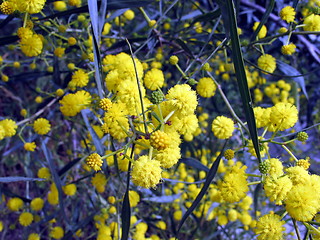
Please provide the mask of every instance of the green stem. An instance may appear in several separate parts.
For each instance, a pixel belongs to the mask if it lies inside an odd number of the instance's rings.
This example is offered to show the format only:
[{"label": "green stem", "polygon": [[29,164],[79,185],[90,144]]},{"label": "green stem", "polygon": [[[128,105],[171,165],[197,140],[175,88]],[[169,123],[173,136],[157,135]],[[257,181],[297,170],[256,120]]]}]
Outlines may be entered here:
[{"label": "green stem", "polygon": [[126,37],[126,41],[129,47],[130,53],[131,53],[131,57],[133,62],[135,73],[136,78],[138,87],[139,95],[141,106],[141,107],[143,118],[144,125],[145,129],[145,133],[148,134],[148,130],[146,118],[144,109],[144,105],[143,101],[141,88],[140,83],[140,82],[136,66],[135,59],[134,59],[132,50],[131,45],[127,38]]},{"label": "green stem", "polygon": [[294,157],[294,159],[297,163],[298,160],[294,155],[285,145],[281,145],[288,153],[293,159]]},{"label": "green stem", "polygon": [[263,176],[255,174],[246,173],[246,176],[257,177],[261,178]]},{"label": "green stem", "polygon": [[247,184],[248,186],[252,185],[259,184],[262,182],[260,181],[253,181],[255,182],[251,182]]}]

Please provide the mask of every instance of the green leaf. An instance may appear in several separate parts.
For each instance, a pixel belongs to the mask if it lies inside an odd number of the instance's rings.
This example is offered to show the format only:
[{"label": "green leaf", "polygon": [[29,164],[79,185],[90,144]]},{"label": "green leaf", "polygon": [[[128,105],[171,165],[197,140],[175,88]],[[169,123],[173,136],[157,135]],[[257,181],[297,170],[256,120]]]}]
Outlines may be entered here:
[{"label": "green leaf", "polygon": [[177,234],[177,236],[182,226],[186,220],[192,213],[197,206],[198,205],[205,194],[211,183],[217,172],[219,165],[221,159],[223,155],[225,147],[226,147],[228,140],[226,140],[221,150],[221,152],[220,154],[212,165],[207,175],[206,180],[202,188],[190,207],[183,216],[180,222],[178,227]]},{"label": "green leaf", "polygon": [[261,162],[261,159],[259,147],[259,143],[256,125],[253,109],[251,97],[250,92],[248,86],[247,78],[244,65],[244,61],[242,56],[237,29],[237,24],[234,9],[234,5],[232,0],[227,0],[225,6],[221,7],[223,16],[227,16],[229,18],[228,23],[231,23],[227,27],[225,23],[225,29],[230,31],[229,35],[231,39],[232,57],[240,93],[249,131],[253,144],[259,162]]},{"label": "green leaf", "polygon": [[301,89],[308,100],[308,95],[306,89],[304,77],[302,75],[298,70],[291,66],[279,60],[277,60],[277,65],[280,71],[281,71],[285,74],[289,76],[298,76],[296,77],[291,77],[292,79],[300,85]]},{"label": "green leaf", "polygon": [[81,158],[77,158],[73,160],[72,161],[67,163],[64,167],[59,170],[58,175],[61,176],[62,176],[67,172],[75,165],[81,160]]},{"label": "green leaf", "polygon": [[209,168],[201,163],[199,160],[194,158],[189,157],[187,158],[182,158],[178,161],[181,162],[189,166],[199,170],[202,171],[209,172]]},{"label": "green leaf", "polygon": [[12,182],[27,181],[46,181],[46,179],[38,178],[23,177],[15,176],[11,176],[9,177],[0,177],[0,183],[8,183]]},{"label": "green leaf", "polygon": [[197,22],[203,22],[201,21],[207,22],[213,20],[217,18],[221,15],[221,11],[222,10],[218,9],[217,10],[206,13],[199,16],[195,17],[191,25],[192,25]]}]

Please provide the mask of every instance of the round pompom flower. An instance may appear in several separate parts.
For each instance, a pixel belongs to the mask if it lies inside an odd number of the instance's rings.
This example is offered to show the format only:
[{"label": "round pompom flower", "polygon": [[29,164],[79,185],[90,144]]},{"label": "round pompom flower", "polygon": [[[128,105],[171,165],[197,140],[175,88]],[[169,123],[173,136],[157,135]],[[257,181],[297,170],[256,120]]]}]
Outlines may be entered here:
[{"label": "round pompom flower", "polygon": [[31,209],[35,211],[39,211],[43,208],[44,204],[44,200],[41,198],[35,198],[31,201],[30,205]]},{"label": "round pompom flower", "polygon": [[13,13],[16,9],[16,7],[15,3],[8,1],[3,1],[1,5],[0,6],[0,11],[4,14],[8,15]]},{"label": "round pompom flower", "polygon": [[51,235],[49,236],[55,239],[59,239],[63,237],[64,235],[64,231],[62,227],[58,226],[55,227],[51,230],[49,235]]},{"label": "round pompom flower", "polygon": [[319,201],[318,196],[316,192],[316,190],[312,185],[307,183],[308,184],[299,184],[292,187],[292,188],[287,195],[287,197],[285,201],[287,211],[291,217],[299,221],[311,221],[316,214],[319,210]]},{"label": "round pompom flower", "polygon": [[278,205],[282,205],[282,201],[286,198],[287,194],[291,189],[292,187],[292,183],[288,176],[278,177],[267,176],[264,183],[264,189],[267,197],[269,197],[271,201],[273,201]]},{"label": "round pompom flower", "polygon": [[144,84],[146,87],[147,88],[153,91],[158,89],[162,87],[164,83],[164,75],[162,71],[158,69],[154,68],[150,69],[152,70],[147,71],[144,77]]},{"label": "round pompom flower", "polygon": [[15,198],[8,199],[10,200],[7,202],[7,206],[9,210],[13,211],[17,211],[21,209],[23,207],[24,203],[20,198],[15,197]]},{"label": "round pompom flower", "polygon": [[174,55],[169,58],[169,63],[173,65],[175,65],[179,62],[179,58],[176,56]]},{"label": "round pompom flower", "polygon": [[[260,38],[260,39],[265,37],[267,33],[267,29],[265,25],[262,25],[262,26],[258,34],[258,38]],[[257,29],[260,23],[261,22],[255,22],[253,28],[254,31]]]},{"label": "round pompom flower", "polygon": [[51,129],[51,125],[49,121],[47,119],[43,118],[39,118],[34,122],[33,127],[36,133],[40,135],[44,135],[48,133]]},{"label": "round pompom flower", "polygon": [[280,15],[281,19],[286,21],[288,23],[293,22],[295,17],[296,12],[295,12],[294,8],[290,6],[287,6],[281,9],[283,10],[280,11]]},{"label": "round pompom flower", "polygon": [[270,72],[268,73],[273,73],[276,68],[276,59],[272,56],[268,54],[264,54],[258,58],[258,67],[265,71]]},{"label": "round pompom flower", "polygon": [[281,50],[282,54],[287,55],[293,55],[291,54],[295,53],[296,49],[296,45],[292,43],[285,45],[282,46]]},{"label": "round pompom flower", "polygon": [[125,11],[123,15],[127,20],[131,20],[134,19],[135,15],[134,11],[133,11],[131,9],[127,10],[126,13]]},{"label": "round pompom flower", "polygon": [[278,215],[271,213],[260,217],[254,230],[255,233],[259,235],[257,238],[259,240],[265,240],[270,239],[275,240],[279,240],[283,239],[283,231],[286,229],[283,226],[285,222],[281,221],[281,217]]},{"label": "round pompom flower", "polygon": [[232,120],[232,119],[229,118],[224,116],[219,116],[215,118],[212,123],[212,130],[215,136],[220,139],[226,139],[231,137],[234,130],[234,124]]},{"label": "round pompom flower", "polygon": [[91,182],[92,184],[96,189],[99,193],[101,193],[105,191],[105,186],[107,183],[107,179],[105,175],[106,174],[104,174],[100,172],[97,173],[92,177]]},{"label": "round pompom flower", "polygon": [[4,131],[4,137],[11,137],[15,135],[16,133],[16,129],[17,127],[16,122],[10,119],[5,119],[0,121],[0,127],[1,125]]},{"label": "round pompom flower", "polygon": [[159,151],[155,154],[154,159],[160,162],[162,168],[170,168],[176,164],[181,157],[180,150],[179,146],[176,146],[172,145],[174,146],[169,146],[168,148]]},{"label": "round pompom flower", "polygon": [[67,185],[62,187],[63,192],[67,195],[70,196],[71,196],[75,195],[77,190],[77,186],[74,184],[69,184]]},{"label": "round pompom flower", "polygon": [[129,193],[130,207],[136,207],[140,201],[140,196],[138,192],[131,190],[130,189]]},{"label": "round pompom flower", "polygon": [[186,84],[180,84],[182,85],[177,84],[169,90],[166,96],[166,99],[168,99],[168,104],[172,105],[176,110],[177,114],[186,115],[192,114],[195,110],[197,106],[198,103],[196,93],[194,90],[192,90],[190,86]]},{"label": "round pompom flower", "polygon": [[104,98],[99,101],[99,106],[102,110],[107,111],[112,107],[112,101],[108,98]]},{"label": "round pompom flower", "polygon": [[50,170],[48,168],[44,167],[43,167],[39,169],[37,173],[37,176],[40,178],[49,179],[51,176]]},{"label": "round pompom flower", "polygon": [[40,238],[39,234],[35,233],[31,233],[31,235],[30,233],[27,240],[40,240]]},{"label": "round pompom flower", "polygon": [[162,131],[158,130],[154,132],[153,132],[150,137],[150,145],[156,149],[158,150],[162,150],[168,147],[170,143],[170,136],[166,133]]},{"label": "round pompom flower", "polygon": [[17,3],[18,10],[21,12],[28,12],[29,14],[33,14],[38,13],[42,10],[46,1],[47,0],[23,0],[18,2],[20,3],[18,5]]},{"label": "round pompom flower", "polygon": [[134,162],[132,172],[131,174],[133,183],[144,188],[155,188],[159,181],[160,183],[162,170],[160,166],[160,162],[158,161],[153,160],[149,159],[149,156],[141,156],[139,159]]},{"label": "round pompom flower", "polygon": [[294,105],[290,103],[286,103],[280,102],[271,108],[270,118],[271,126],[270,131],[282,131],[294,126],[296,123],[298,119],[298,111],[295,105]]},{"label": "round pompom flower", "polygon": [[100,155],[96,153],[94,153],[90,155],[86,158],[86,161],[87,165],[96,171],[102,170],[101,169],[102,164],[103,166],[103,160],[102,160]]},{"label": "round pompom flower", "polygon": [[60,109],[60,110],[64,116],[73,116],[77,115],[80,111],[86,108],[91,102],[91,97],[90,93],[83,90],[82,90],[73,94],[69,94],[64,96],[59,102],[61,104]]},{"label": "round pompom flower", "polygon": [[69,84],[75,87],[84,87],[88,84],[89,80],[89,74],[83,71],[85,70],[79,69],[72,75],[72,78]]},{"label": "round pompom flower", "polygon": [[304,27],[303,27],[305,31],[320,31],[320,16],[318,15],[310,14],[312,15],[307,16],[304,20],[303,25],[304,23]]},{"label": "round pompom flower", "polygon": [[24,145],[24,149],[27,151],[32,151],[33,152],[35,150],[36,146],[35,142],[26,142]]},{"label": "round pompom flower", "polygon": [[28,226],[32,223],[33,219],[33,215],[31,213],[27,212],[24,212],[20,214],[19,219],[19,223],[23,226]]},{"label": "round pompom flower", "polygon": [[33,32],[30,28],[25,27],[21,27],[17,30],[17,34],[20,39],[27,38],[28,38],[32,37],[34,33]]},{"label": "round pompom flower", "polygon": [[207,98],[211,97],[215,95],[216,87],[216,85],[212,79],[208,77],[205,77],[200,79],[196,87],[196,90],[199,95],[203,97]]}]

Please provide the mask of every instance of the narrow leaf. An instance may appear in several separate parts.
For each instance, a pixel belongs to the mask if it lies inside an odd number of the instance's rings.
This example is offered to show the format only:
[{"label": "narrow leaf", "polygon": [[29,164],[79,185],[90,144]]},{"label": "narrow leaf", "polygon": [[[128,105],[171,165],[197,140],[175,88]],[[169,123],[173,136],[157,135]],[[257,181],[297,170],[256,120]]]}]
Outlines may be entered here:
[{"label": "narrow leaf", "polygon": [[189,157],[187,158],[182,158],[178,161],[181,162],[189,166],[199,170],[202,171],[209,172],[209,168],[201,163],[200,161],[194,158]]},{"label": "narrow leaf", "polygon": [[12,176],[10,177],[0,177],[0,182],[3,183],[17,182],[22,181],[46,181],[46,179],[38,178],[22,177],[16,176]]},{"label": "narrow leaf", "polygon": [[240,46],[239,38],[237,30],[237,23],[234,9],[234,5],[232,0],[227,0],[226,5],[222,8],[221,6],[222,15],[228,16],[230,25],[225,27],[226,30],[230,28],[230,33],[232,53],[233,62],[240,93],[249,131],[258,160],[261,162],[261,159],[259,147],[259,143],[256,125],[253,109],[251,97],[250,92],[248,86],[247,78],[245,70],[244,63]]},{"label": "narrow leaf", "polygon": [[175,201],[175,200],[180,198],[181,197],[181,193],[179,194],[178,194],[167,196],[163,195],[165,196],[163,196],[147,197],[142,199],[143,201],[147,201],[159,203],[171,203]]},{"label": "narrow leaf", "polygon": [[225,141],[220,154],[215,161],[209,171],[207,175],[206,180],[202,188],[190,207],[183,216],[180,222],[178,227],[177,234],[178,234],[182,226],[186,220],[192,213],[197,206],[198,205],[205,194],[211,183],[217,172],[221,158],[222,158],[224,151],[225,148],[228,141]]},{"label": "narrow leaf", "polygon": [[304,77],[302,75],[298,70],[291,66],[283,62],[284,61],[277,60],[277,65],[280,71],[281,71],[285,74],[289,76],[299,76],[297,77],[291,77],[292,79],[300,85],[302,91],[308,100],[308,95],[306,89]]},{"label": "narrow leaf", "polygon": [[217,18],[221,15],[221,11],[222,10],[218,9],[217,10],[206,13],[196,17],[196,19],[195,17],[192,23],[193,24],[197,22],[203,22],[201,21],[207,22],[213,20]]},{"label": "narrow leaf", "polygon": [[128,238],[130,226],[131,211],[130,210],[129,192],[130,191],[126,191],[125,195],[124,196],[122,207],[121,215],[122,223],[122,235],[121,240],[127,240]]}]

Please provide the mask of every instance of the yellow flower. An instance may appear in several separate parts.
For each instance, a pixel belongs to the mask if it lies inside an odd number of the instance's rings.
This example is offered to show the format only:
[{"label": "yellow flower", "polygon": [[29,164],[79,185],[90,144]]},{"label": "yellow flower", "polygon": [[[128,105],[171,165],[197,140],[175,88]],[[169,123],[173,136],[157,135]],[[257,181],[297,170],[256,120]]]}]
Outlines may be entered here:
[{"label": "yellow flower", "polygon": [[107,110],[110,109],[112,105],[112,103],[110,99],[108,98],[104,98],[100,100],[99,103],[99,107],[105,111],[109,111]]},{"label": "yellow flower", "polygon": [[299,159],[297,163],[297,166],[299,166],[305,169],[306,170],[308,170],[310,166],[309,158],[308,157],[305,159]]},{"label": "yellow flower", "polygon": [[130,207],[136,207],[140,201],[140,196],[138,192],[131,190],[130,189],[129,193]]},{"label": "yellow flower", "polygon": [[40,240],[40,238],[39,234],[35,233],[31,233],[31,235],[30,233],[27,240]]},{"label": "yellow flower", "polygon": [[127,137],[127,133],[129,130],[129,123],[127,117],[126,118],[127,110],[126,105],[122,103],[113,103],[111,108],[105,113],[104,118],[103,117],[104,123],[103,128],[105,132],[110,133],[110,135],[116,139],[123,139]]},{"label": "yellow flower", "polygon": [[44,167],[43,167],[39,169],[37,173],[37,176],[40,178],[49,179],[51,176],[50,170],[48,168]]},{"label": "yellow flower", "polygon": [[65,2],[63,1],[55,1],[54,3],[53,1],[54,9],[54,10],[59,11],[65,11],[67,8],[67,6]]},{"label": "yellow flower", "polygon": [[27,212],[24,212],[20,214],[19,219],[19,223],[23,226],[28,226],[32,223],[33,219],[33,215],[31,213]]},{"label": "yellow flower", "polygon": [[160,162],[162,168],[170,168],[176,164],[181,157],[180,150],[179,146],[176,146],[172,145],[174,146],[169,146],[169,147],[163,150],[157,151],[154,157],[154,159]]},{"label": "yellow flower", "polygon": [[87,165],[93,169],[93,170],[97,171],[101,170],[101,166],[103,165],[103,160],[102,160],[100,155],[96,153],[94,153],[90,155],[86,158],[86,161]]},{"label": "yellow flower", "polygon": [[147,71],[144,77],[144,84],[146,87],[147,88],[153,91],[158,89],[162,87],[164,83],[164,76],[162,71],[158,69],[154,68],[150,69],[152,70]]},{"label": "yellow flower", "polygon": [[288,176],[278,177],[267,176],[264,182],[264,189],[267,197],[269,197],[271,201],[273,201],[278,205],[282,205],[282,201],[286,198],[287,194],[291,189],[292,187],[292,183]]},{"label": "yellow flower", "polygon": [[287,55],[293,55],[291,54],[295,53],[296,49],[296,45],[292,43],[285,45],[282,46],[281,50],[282,54]]},{"label": "yellow flower", "polygon": [[84,70],[80,69],[79,68],[72,76],[72,78],[69,84],[74,87],[83,87],[87,86],[87,85],[89,81],[89,77],[88,73],[84,72]]},{"label": "yellow flower", "polygon": [[270,126],[268,130],[271,131],[282,131],[292,127],[295,125],[298,119],[298,112],[297,108],[293,104],[280,102],[271,108],[270,119],[271,126]]},{"label": "yellow flower", "polygon": [[135,15],[134,11],[133,11],[131,9],[127,10],[126,13],[125,11],[123,15],[127,20],[131,20],[134,19]]},{"label": "yellow flower", "polygon": [[280,11],[280,15],[281,19],[286,21],[288,23],[293,22],[295,17],[296,12],[295,12],[294,8],[290,6],[287,6],[281,9],[283,10]]},{"label": "yellow flower", "polygon": [[38,13],[42,10],[46,1],[47,0],[21,0],[17,5],[19,11],[22,12],[28,12],[29,14],[33,14]]},{"label": "yellow flower", "polygon": [[237,202],[244,198],[249,190],[247,181],[247,177],[245,173],[246,167],[241,165],[242,164],[237,164],[233,166],[226,172],[226,173],[222,180],[218,182],[218,189],[220,189],[222,198],[227,202],[232,203]]},{"label": "yellow flower", "polygon": [[64,96],[59,102],[61,104],[60,109],[60,110],[64,116],[74,116],[78,114],[81,110],[85,109],[90,105],[91,101],[91,97],[90,93],[83,90],[82,90],[73,94],[69,94]]},{"label": "yellow flower", "polygon": [[16,129],[17,127],[16,122],[10,119],[5,119],[0,121],[0,129],[2,126],[4,133],[0,134],[0,140],[4,138],[5,137],[11,137],[15,135],[16,133]]},{"label": "yellow flower", "polygon": [[25,27],[21,27],[17,30],[17,34],[20,39],[27,38],[28,38],[32,37],[34,33],[33,32],[30,28]]},{"label": "yellow flower", "polygon": [[310,183],[307,183],[303,184],[299,184],[292,187],[292,188],[287,195],[287,197],[285,201],[287,211],[291,217],[299,221],[311,221],[312,219],[316,214],[319,210],[319,204],[320,204],[317,193],[317,189],[315,189]]},{"label": "yellow flower", "polygon": [[276,68],[276,59],[272,56],[268,54],[264,54],[258,58],[258,67],[265,71],[270,72],[268,73],[273,73]]},{"label": "yellow flower", "polygon": [[49,121],[47,119],[43,118],[39,118],[34,122],[33,127],[36,133],[40,135],[44,135],[48,133],[51,129],[51,125]]},{"label": "yellow flower", "polygon": [[50,187],[50,190],[47,195],[47,199],[49,203],[49,204],[54,205],[60,204],[59,203],[59,194],[56,186],[55,183],[52,183]]},{"label": "yellow flower", "polygon": [[234,125],[233,120],[224,116],[219,116],[215,118],[212,123],[212,130],[215,136],[220,139],[226,139],[231,137],[234,130]]},{"label": "yellow flower", "polygon": [[81,0],[68,0],[68,4],[71,6],[79,6],[77,7],[81,6]]},{"label": "yellow flower", "polygon": [[162,150],[166,149],[169,145],[170,143],[170,139],[169,135],[162,131],[158,130],[154,132],[153,132],[150,137],[150,145],[156,149],[158,150]]},{"label": "yellow flower", "polygon": [[16,9],[16,4],[14,2],[8,1],[3,1],[1,5],[0,6],[0,11],[4,14],[8,15],[13,13]]},{"label": "yellow flower", "polygon": [[212,79],[208,77],[205,77],[200,79],[196,87],[196,90],[199,95],[203,97],[207,98],[211,97],[215,95],[216,87],[216,85]]},{"label": "yellow flower", "polygon": [[7,206],[9,210],[14,211],[18,211],[23,208],[24,202],[19,198],[16,197],[14,198],[9,199],[8,203],[7,201]]},{"label": "yellow flower", "polygon": [[186,84],[185,84],[180,85],[178,84],[171,88],[170,88],[166,96],[166,99],[168,99],[168,104],[172,106],[176,111],[178,115],[183,116],[190,115],[188,114],[193,114],[196,108],[198,103],[196,93],[194,90],[192,90],[190,86]]},{"label": "yellow flower", "polygon": [[106,176],[102,173],[99,172],[97,173],[92,177],[91,182],[92,184],[96,189],[99,193],[101,193],[105,191],[105,185],[107,184],[107,180]]},{"label": "yellow flower", "polygon": [[[267,29],[265,25],[263,25],[260,30],[258,34],[258,38],[260,38],[260,39],[265,37],[267,33]],[[255,22],[253,28],[254,31],[257,29],[260,23],[261,22]]]},{"label": "yellow flower", "polygon": [[179,58],[176,56],[174,55],[169,58],[169,62],[171,65],[175,65],[179,62]]},{"label": "yellow flower", "polygon": [[75,194],[77,190],[77,186],[74,184],[69,184],[67,185],[62,187],[63,192],[67,195],[70,196],[76,195]]},{"label": "yellow flower", "polygon": [[152,160],[147,156],[141,156],[139,159],[134,162],[133,167],[131,174],[133,183],[144,188],[155,188],[159,181],[160,183],[162,170],[160,166],[160,162],[158,161]]},{"label": "yellow flower", "polygon": [[277,158],[272,158],[265,161],[268,161],[270,165],[270,170],[269,168],[268,174],[273,177],[279,177],[283,175],[284,174],[283,171],[283,166],[281,161]]},{"label": "yellow flower", "polygon": [[35,198],[31,201],[30,205],[31,209],[35,211],[38,211],[42,210],[42,209],[44,205],[44,200],[41,198]]},{"label": "yellow flower", "polygon": [[50,236],[51,237],[55,239],[59,239],[63,237],[64,235],[64,231],[62,227],[57,226],[53,228],[52,228],[49,234]]},{"label": "yellow flower", "polygon": [[269,123],[270,114],[271,110],[272,109],[268,108],[255,107],[254,110],[255,117],[256,123],[257,128],[266,127]]},{"label": "yellow flower", "polygon": [[303,21],[304,26],[305,27],[303,27],[305,31],[320,31],[320,16],[318,15],[310,14],[312,15],[310,15],[304,19],[304,23]]},{"label": "yellow flower", "polygon": [[286,169],[286,171],[289,177],[294,185],[307,183],[310,182],[310,176],[307,170],[300,166],[293,166],[295,167],[290,167]]},{"label": "yellow flower", "polygon": [[35,142],[26,142],[24,145],[24,149],[27,151],[32,151],[33,152],[35,150],[36,146]]},{"label": "yellow flower", "polygon": [[257,238],[259,240],[272,240],[279,240],[283,239],[283,231],[286,229],[282,226],[286,223],[283,221],[281,221],[281,217],[275,214],[271,213],[268,214],[261,217],[260,217],[254,230],[255,233],[259,235]]},{"label": "yellow flower", "polygon": [[63,56],[65,53],[65,48],[59,47],[57,47],[54,51],[54,55],[58,57],[59,58],[63,57]]}]

